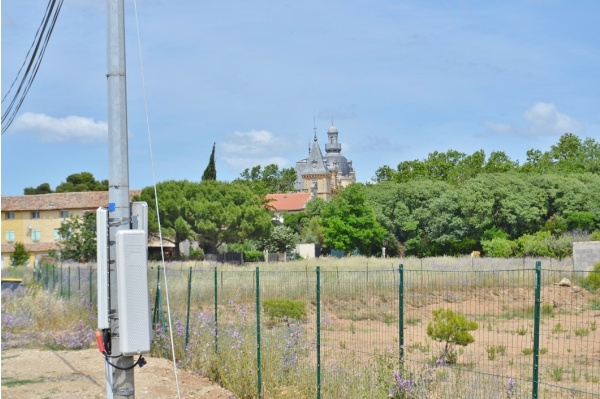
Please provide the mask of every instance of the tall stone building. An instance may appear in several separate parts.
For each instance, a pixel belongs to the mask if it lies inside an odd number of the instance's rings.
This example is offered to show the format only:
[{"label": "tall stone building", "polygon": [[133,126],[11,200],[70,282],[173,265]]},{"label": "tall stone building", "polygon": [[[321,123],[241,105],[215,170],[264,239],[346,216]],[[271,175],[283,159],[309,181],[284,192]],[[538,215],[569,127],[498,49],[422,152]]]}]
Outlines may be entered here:
[{"label": "tall stone building", "polygon": [[297,162],[295,167],[297,178],[295,185],[295,189],[301,192],[310,193],[315,197],[319,197],[323,199],[328,200],[337,193],[338,190],[356,181],[355,171],[352,165],[352,161],[348,161],[341,153],[341,145],[338,141],[338,130],[333,124],[327,131],[328,138],[325,148],[325,156],[322,152],[317,140],[316,129],[312,146],[309,150],[309,157]]}]

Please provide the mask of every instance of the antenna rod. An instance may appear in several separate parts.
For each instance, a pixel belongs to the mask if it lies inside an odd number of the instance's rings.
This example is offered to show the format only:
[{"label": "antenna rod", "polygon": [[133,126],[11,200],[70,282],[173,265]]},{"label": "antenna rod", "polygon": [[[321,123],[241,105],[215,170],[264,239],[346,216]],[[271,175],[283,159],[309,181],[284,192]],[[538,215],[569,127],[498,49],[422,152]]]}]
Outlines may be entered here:
[{"label": "antenna rod", "polygon": [[107,0],[107,72],[108,96],[109,198],[109,295],[111,346],[112,363],[121,368],[130,370],[121,370],[113,367],[105,362],[107,398],[135,398],[133,356],[114,357],[121,354],[118,305],[119,301],[117,287],[117,268],[126,266],[116,264],[116,235],[118,231],[130,229],[129,184],[126,91],[125,33],[124,24],[124,0]]}]

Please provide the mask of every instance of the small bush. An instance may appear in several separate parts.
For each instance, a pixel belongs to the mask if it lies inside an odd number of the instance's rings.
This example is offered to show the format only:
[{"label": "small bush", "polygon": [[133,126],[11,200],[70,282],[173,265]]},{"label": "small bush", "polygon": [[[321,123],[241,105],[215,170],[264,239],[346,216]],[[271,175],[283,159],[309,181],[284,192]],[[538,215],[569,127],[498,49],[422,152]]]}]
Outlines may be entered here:
[{"label": "small bush", "polygon": [[595,264],[593,270],[589,272],[589,274],[583,279],[582,284],[583,287],[591,291],[596,291],[600,286],[600,262]]},{"label": "small bush", "polygon": [[243,252],[244,256],[244,261],[247,262],[261,262],[265,260],[264,257],[264,253],[261,251],[251,250],[247,250]]},{"label": "small bush", "polygon": [[478,328],[478,324],[473,321],[468,321],[465,315],[453,312],[451,309],[442,309],[432,310],[433,320],[427,325],[427,335],[436,341],[441,342],[446,342],[440,358],[441,362],[451,364],[456,362],[457,353],[456,355],[455,345],[466,346],[474,341],[474,336],[468,331],[473,331]]},{"label": "small bush", "polygon": [[288,321],[289,319],[302,320],[306,318],[306,302],[283,299],[268,299],[263,301],[263,306],[265,314],[273,320],[283,320]]}]

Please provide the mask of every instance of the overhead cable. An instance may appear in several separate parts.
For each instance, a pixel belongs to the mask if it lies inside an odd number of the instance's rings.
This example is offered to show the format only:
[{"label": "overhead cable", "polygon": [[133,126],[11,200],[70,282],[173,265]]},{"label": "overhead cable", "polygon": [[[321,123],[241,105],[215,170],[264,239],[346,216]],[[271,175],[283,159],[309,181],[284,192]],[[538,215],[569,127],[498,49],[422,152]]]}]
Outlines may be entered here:
[{"label": "overhead cable", "polygon": [[36,33],[34,40],[16,77],[2,100],[3,103],[21,74],[24,66],[27,65],[17,89],[9,104],[2,114],[2,129],[1,134],[5,133],[12,123],[25,99],[28,92],[37,74],[60,12],[64,0],[49,0],[44,17]]}]

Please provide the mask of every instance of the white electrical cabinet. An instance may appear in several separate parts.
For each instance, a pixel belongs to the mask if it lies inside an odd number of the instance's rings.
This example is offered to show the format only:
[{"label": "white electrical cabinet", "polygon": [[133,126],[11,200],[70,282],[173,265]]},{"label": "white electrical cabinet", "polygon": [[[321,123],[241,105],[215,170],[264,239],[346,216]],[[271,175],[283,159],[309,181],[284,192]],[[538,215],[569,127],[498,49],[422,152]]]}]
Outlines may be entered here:
[{"label": "white electrical cabinet", "polygon": [[108,210],[102,207],[97,209],[96,214],[96,223],[97,229],[96,233],[97,245],[97,298],[98,326],[99,329],[108,329],[110,326],[109,322],[108,281],[109,277],[108,270]]},{"label": "white electrical cabinet", "polygon": [[132,202],[131,207],[131,229],[144,230],[147,234],[148,230],[148,206],[146,202]]},{"label": "white electrical cabinet", "polygon": [[139,229],[133,230],[119,230],[116,235],[116,254],[119,326],[120,344],[121,353],[126,356],[131,356],[149,353],[151,339],[148,283],[147,272],[147,239],[146,231]]}]

